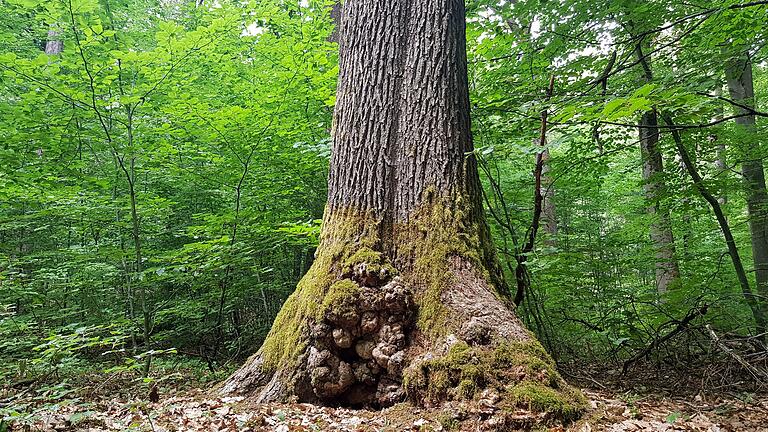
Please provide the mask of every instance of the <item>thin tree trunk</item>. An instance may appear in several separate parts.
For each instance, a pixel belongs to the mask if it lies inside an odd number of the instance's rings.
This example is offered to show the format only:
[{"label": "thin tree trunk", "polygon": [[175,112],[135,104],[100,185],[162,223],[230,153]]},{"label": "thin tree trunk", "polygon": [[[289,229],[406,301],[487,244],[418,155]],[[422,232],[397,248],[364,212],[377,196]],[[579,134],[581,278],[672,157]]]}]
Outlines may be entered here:
[{"label": "thin tree trunk", "polygon": [[[408,398],[418,404],[433,404],[450,398],[471,399],[479,386],[495,386],[507,393],[503,399],[511,413],[513,405],[549,412],[558,417],[573,418],[583,410],[583,398],[562,380],[549,357],[502,299],[506,290],[482,207],[482,193],[471,140],[465,44],[464,4],[463,0],[404,1],[348,0],[343,4],[340,31],[340,66],[327,206],[316,260],[280,312],[262,348],[223,385],[223,392],[256,392],[258,401],[283,400],[295,395],[299,400],[332,404],[386,406]],[[540,361],[547,379],[516,375],[515,371]],[[531,389],[547,392],[550,403],[533,400]],[[502,355],[508,362],[494,363]]]},{"label": "thin tree trunk", "polygon": [[335,26],[332,33],[329,37],[329,41],[334,42],[339,42],[339,29],[341,17],[342,9],[342,5],[340,1],[337,1],[332,5],[330,15],[333,22]]},{"label": "thin tree trunk", "polygon": [[[717,173],[717,177],[728,177],[727,163],[726,144],[724,140],[721,140],[717,133],[714,132],[709,134],[708,139],[711,144],[716,144],[716,157],[714,162],[714,166]],[[718,197],[718,202],[722,205],[727,204],[728,199],[727,192],[727,188],[722,188],[722,190]],[[718,121],[723,118],[723,111],[722,107],[718,107],[713,120]],[[714,91],[715,96],[720,97],[723,91],[722,84],[719,84]]]},{"label": "thin tree trunk", "polygon": [[542,185],[544,189],[543,211],[544,227],[547,234],[545,240],[545,244],[552,247],[557,247],[558,224],[557,211],[554,199],[555,197],[555,189],[553,180],[550,174],[550,154],[549,149],[545,149],[542,154]]},{"label": "thin tree trunk", "polygon": [[45,48],[45,54],[52,55],[56,55],[60,54],[63,50],[63,42],[59,31],[52,26],[48,31],[47,41]]},{"label": "thin tree trunk", "polygon": [[[517,290],[513,302],[517,307],[521,304],[527,291],[529,291],[530,285],[530,273],[527,266],[528,254],[534,251],[536,239],[540,224],[541,218],[544,208],[545,191],[542,191],[544,167],[545,166],[544,159],[546,152],[546,137],[548,129],[548,118],[549,114],[548,109],[544,108],[541,112],[540,134],[538,139],[540,147],[544,148],[542,151],[536,154],[534,174],[534,206],[531,224],[526,233],[525,242],[519,252],[516,256],[517,264],[515,271],[517,286]],[[552,74],[550,78],[546,96],[547,103],[552,95],[554,86],[555,78]]]},{"label": "thin tree trunk", "polygon": [[678,130],[674,128],[675,124],[671,116],[664,114],[663,118],[667,125],[672,126],[671,133],[678,152],[696,188],[700,194],[710,205],[715,215],[722,232],[741,288],[742,294],[751,311],[756,324],[756,330],[758,334],[764,335],[766,328],[766,316],[760,307],[759,302],[750,287],[747,275],[729,224],[716,197],[707,188],[702,177],[691,159],[683,143],[682,138]]},{"label": "thin tree trunk", "polygon": [[[647,211],[652,219],[650,229],[650,238],[655,251],[655,278],[657,290],[661,293],[667,292],[680,276],[675,250],[674,239],[669,209],[663,202],[666,190],[662,157],[659,147],[659,134],[657,113],[654,109],[642,114],[639,124],[639,139],[643,169],[644,192],[649,205]],[[643,69],[643,75],[646,82],[652,82],[653,77],[648,60],[643,54],[641,44],[637,43],[635,53]]]},{"label": "thin tree trunk", "polygon": [[749,111],[755,107],[752,68],[752,62],[747,53],[729,62],[726,73],[729,92],[732,100],[743,106],[735,106],[736,113],[742,115],[736,119],[739,132],[738,136],[742,141],[740,146],[743,160],[742,165],[742,172],[747,201],[752,248],[753,261],[758,294],[763,314],[767,313],[768,303],[768,197],[761,148],[757,133],[755,116]]}]

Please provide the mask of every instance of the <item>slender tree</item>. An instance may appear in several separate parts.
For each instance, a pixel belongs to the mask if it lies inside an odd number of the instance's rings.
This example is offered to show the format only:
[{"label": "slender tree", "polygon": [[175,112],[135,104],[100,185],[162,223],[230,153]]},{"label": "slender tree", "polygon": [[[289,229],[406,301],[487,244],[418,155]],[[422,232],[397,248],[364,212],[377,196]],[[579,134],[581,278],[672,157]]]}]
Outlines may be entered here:
[{"label": "slender tree", "polygon": [[582,410],[582,396],[562,381],[549,357],[504,301],[507,290],[492,245],[481,202],[481,188],[471,138],[465,42],[464,1],[458,0],[380,2],[372,0],[348,0],[342,7],[340,31],[340,67],[327,204],[317,258],[279,314],[262,348],[223,386],[223,392],[257,392],[259,401],[279,400],[294,396],[303,401],[382,406],[408,398],[417,403],[437,402],[450,398],[470,398],[479,385],[494,385],[505,390],[504,401],[572,418]]},{"label": "slender tree", "polygon": [[727,66],[726,75],[729,92],[737,114],[736,122],[740,132],[742,155],[742,173],[747,201],[747,206],[752,247],[752,252],[757,288],[757,293],[761,301],[762,313],[766,315],[766,306],[768,299],[768,199],[762,154],[759,150],[760,146],[757,136],[756,123],[754,112],[754,88],[752,72],[752,63],[748,53],[743,53],[735,58],[730,60]]},{"label": "slender tree", "polygon": [[56,55],[60,54],[63,50],[63,42],[61,38],[60,32],[55,28],[51,27],[48,32],[48,37],[46,43],[45,49],[45,53],[49,55]]},{"label": "slender tree", "polygon": [[[664,171],[662,157],[659,147],[659,133],[658,116],[654,108],[642,114],[638,126],[643,172],[644,190],[648,203],[647,212],[653,218],[650,229],[650,238],[655,250],[655,278],[657,290],[661,293],[668,291],[670,287],[680,276],[676,253],[669,209],[663,203],[666,186],[664,179]],[[635,45],[635,56],[642,67],[644,80],[649,83],[653,81],[653,75],[648,58],[643,51],[642,40]]]},{"label": "slender tree", "polygon": [[547,236],[545,239],[545,243],[550,246],[557,246],[558,223],[557,212],[557,208],[555,202],[555,191],[554,180],[550,174],[550,161],[551,157],[548,148],[542,152],[542,186],[544,187],[543,212],[544,226]]}]

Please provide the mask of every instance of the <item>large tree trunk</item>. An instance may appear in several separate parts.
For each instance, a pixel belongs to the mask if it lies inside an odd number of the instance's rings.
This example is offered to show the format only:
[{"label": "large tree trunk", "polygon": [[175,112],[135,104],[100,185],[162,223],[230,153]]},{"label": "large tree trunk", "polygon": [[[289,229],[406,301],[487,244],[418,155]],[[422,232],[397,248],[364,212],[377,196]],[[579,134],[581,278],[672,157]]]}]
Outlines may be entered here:
[{"label": "large tree trunk", "polygon": [[753,259],[757,288],[757,293],[761,300],[763,314],[767,313],[766,306],[768,299],[768,198],[761,148],[757,132],[755,116],[750,111],[754,106],[754,94],[751,58],[746,53],[729,62],[726,73],[728,89],[732,100],[742,106],[735,106],[737,114],[742,115],[736,119],[740,131],[742,158],[742,172],[747,200]]},{"label": "large tree trunk", "polygon": [[574,417],[584,408],[582,395],[568,387],[554,369],[555,365],[507,305],[505,287],[481,206],[481,188],[472,149],[465,44],[464,4],[462,0],[404,1],[348,0],[344,3],[340,28],[340,69],[327,206],[316,260],[280,312],[262,348],[223,385],[223,392],[255,392],[261,401],[281,400],[294,396],[303,401],[332,404],[386,406],[408,398],[423,405],[470,397],[481,387],[497,387],[507,405],[522,405],[564,417]]}]

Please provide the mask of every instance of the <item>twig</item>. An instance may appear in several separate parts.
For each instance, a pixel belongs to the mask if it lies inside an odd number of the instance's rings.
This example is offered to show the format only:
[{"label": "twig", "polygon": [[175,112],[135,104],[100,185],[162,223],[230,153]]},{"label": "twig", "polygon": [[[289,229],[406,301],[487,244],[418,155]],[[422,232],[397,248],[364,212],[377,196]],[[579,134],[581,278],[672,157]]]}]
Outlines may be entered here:
[{"label": "twig", "polygon": [[671,339],[678,334],[684,331],[693,320],[699,316],[707,314],[708,306],[709,305],[705,304],[697,309],[689,311],[687,315],[683,319],[678,322],[676,327],[661,337],[657,338],[637,354],[631,358],[625,361],[622,370],[622,374],[626,374],[630,366],[632,365],[640,359],[646,356],[663,343]]},{"label": "twig", "polygon": [[709,324],[705,325],[711,338],[717,347],[734,359],[743,367],[751,373],[755,379],[759,381],[760,385],[766,385],[764,380],[768,380],[768,373],[765,372],[758,369],[745,360],[721,341]]}]

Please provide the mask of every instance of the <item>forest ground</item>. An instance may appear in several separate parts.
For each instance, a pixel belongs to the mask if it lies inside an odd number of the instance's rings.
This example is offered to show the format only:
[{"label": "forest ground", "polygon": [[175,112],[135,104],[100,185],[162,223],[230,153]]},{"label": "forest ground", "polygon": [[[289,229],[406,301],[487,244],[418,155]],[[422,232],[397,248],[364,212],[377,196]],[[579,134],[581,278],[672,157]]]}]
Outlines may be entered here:
[{"label": "forest ground", "polygon": [[[195,383],[181,377],[167,381],[159,386],[159,402],[149,402],[146,385],[129,379],[93,375],[84,379],[77,391],[57,400],[54,391],[29,391],[9,397],[10,388],[3,389],[6,408],[10,402],[22,410],[32,413],[11,424],[8,430],[81,431],[291,431],[501,431],[493,401],[482,398],[472,404],[457,403],[438,409],[417,408],[404,403],[381,411],[321,407],[302,403],[278,404],[256,404],[244,397],[221,397],[212,384]],[[736,386],[719,389],[714,385],[704,391],[693,383],[706,381],[706,376],[659,376],[658,372],[635,372],[630,378],[604,372],[593,376],[583,370],[569,380],[581,388],[590,401],[591,409],[580,421],[566,426],[541,426],[546,420],[522,409],[513,415],[514,422],[523,430],[563,432],[621,431],[768,431],[768,392],[742,391]]]}]

